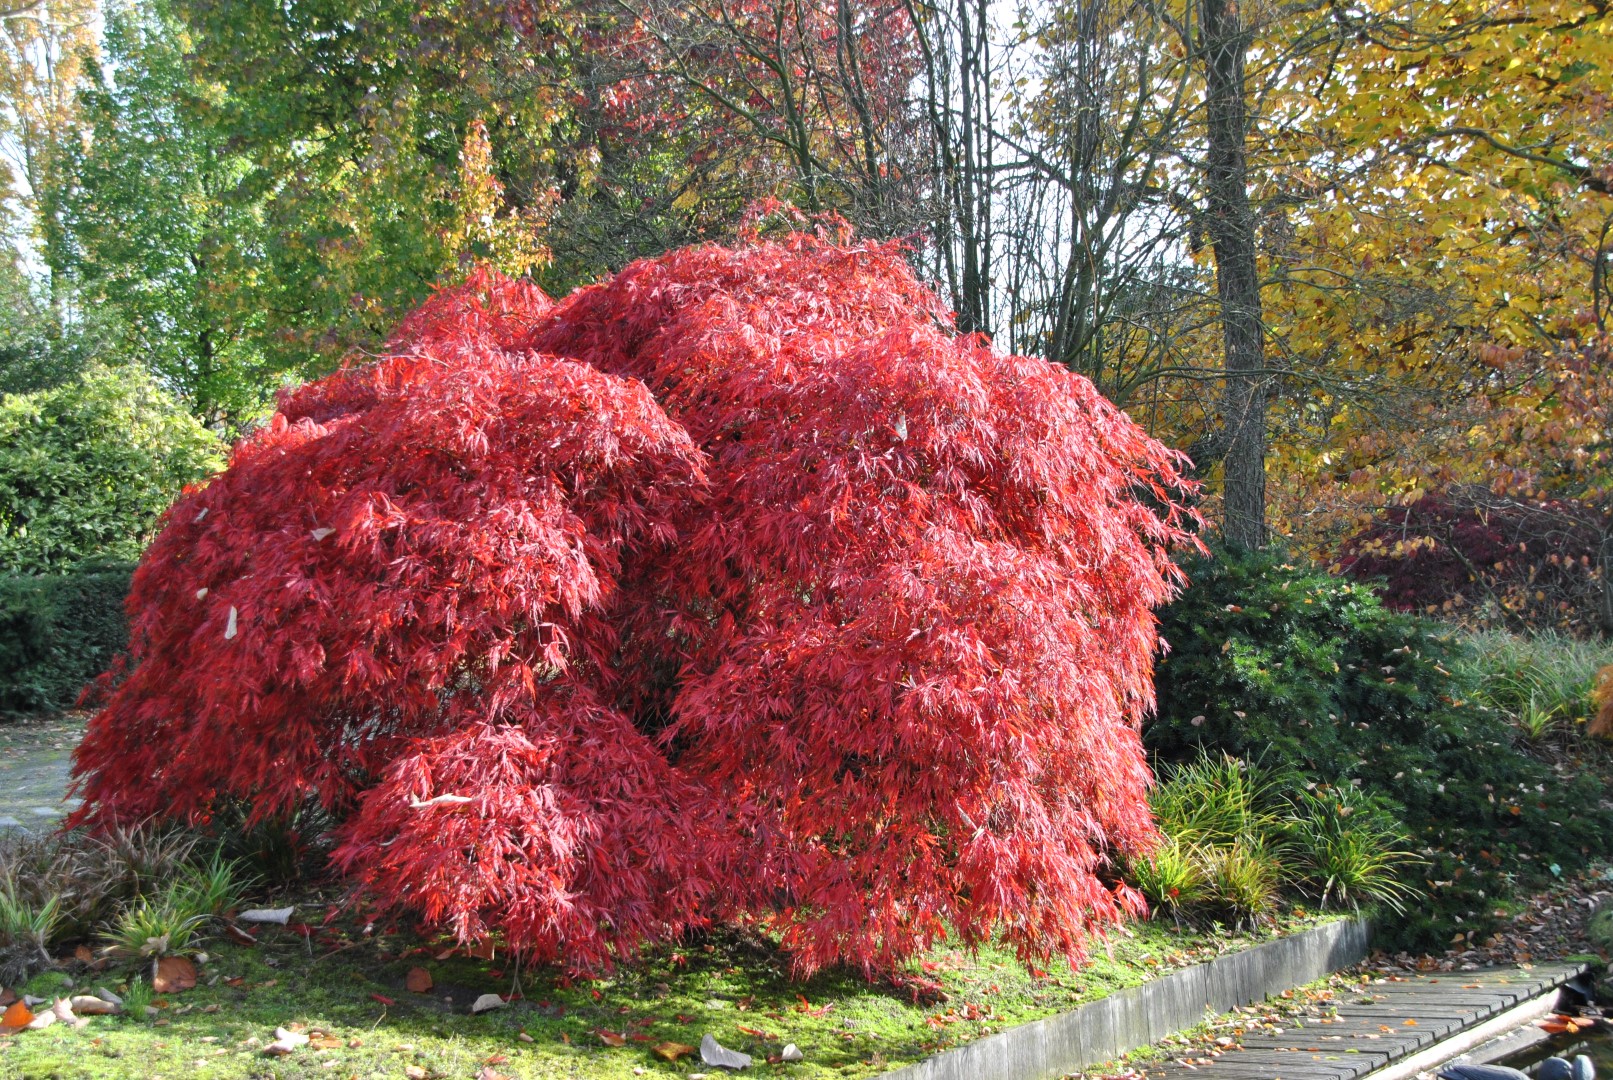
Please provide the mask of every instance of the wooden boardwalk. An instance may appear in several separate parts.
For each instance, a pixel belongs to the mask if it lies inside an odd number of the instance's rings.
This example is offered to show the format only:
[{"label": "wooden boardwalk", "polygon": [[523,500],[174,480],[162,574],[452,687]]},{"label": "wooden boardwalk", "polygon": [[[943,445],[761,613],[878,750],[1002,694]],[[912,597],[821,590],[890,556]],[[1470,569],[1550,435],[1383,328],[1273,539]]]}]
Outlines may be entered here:
[{"label": "wooden boardwalk", "polygon": [[1565,982],[1587,969],[1583,963],[1536,964],[1526,969],[1508,967],[1375,978],[1357,991],[1349,992],[1277,1032],[1249,1031],[1213,1058],[1197,1057],[1148,1067],[1143,1074],[1149,1080],[1183,1080],[1190,1075],[1205,1080],[1348,1080],[1363,1076],[1486,1021]]}]

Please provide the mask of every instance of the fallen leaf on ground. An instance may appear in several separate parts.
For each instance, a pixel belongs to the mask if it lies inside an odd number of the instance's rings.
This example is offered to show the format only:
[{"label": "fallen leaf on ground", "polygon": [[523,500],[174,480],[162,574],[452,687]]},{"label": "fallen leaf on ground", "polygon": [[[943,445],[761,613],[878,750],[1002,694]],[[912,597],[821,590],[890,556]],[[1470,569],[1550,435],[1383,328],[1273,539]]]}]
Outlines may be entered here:
[{"label": "fallen leaf on ground", "polygon": [[409,1065],[405,1067],[404,1073],[408,1080],[427,1080],[429,1073],[424,1067],[416,1065]]},{"label": "fallen leaf on ground", "polygon": [[658,1044],[652,1048],[652,1052],[667,1061],[675,1063],[683,1057],[695,1053],[695,1047],[680,1043],[668,1041]]},{"label": "fallen leaf on ground", "polygon": [[477,1080],[511,1080],[506,1075],[498,1072],[490,1066],[484,1066],[482,1070],[477,1074]]},{"label": "fallen leaf on ground", "polygon": [[7,1007],[4,1013],[0,1015],[0,1033],[10,1034],[25,1028],[34,1020],[35,1015],[27,1005],[20,1001],[16,1001]]},{"label": "fallen leaf on ground", "polygon": [[710,1033],[703,1036],[699,1049],[702,1060],[705,1064],[734,1069],[741,1069],[749,1067],[753,1061],[749,1055],[721,1046]]},{"label": "fallen leaf on ground", "polygon": [[620,1047],[625,1046],[627,1040],[625,1036],[617,1033],[605,1030],[598,1030],[596,1033],[606,1045],[614,1047]]},{"label": "fallen leaf on ground", "polygon": [[158,961],[152,982],[153,991],[160,994],[180,992],[195,987],[197,983],[197,972],[194,963],[188,958],[180,956],[167,956]]},{"label": "fallen leaf on ground", "polygon": [[430,991],[434,985],[432,977],[426,969],[417,966],[409,969],[405,978],[405,986],[409,991],[422,994]]},{"label": "fallen leaf on ground", "polygon": [[396,1001],[384,995],[377,993],[371,993],[369,996],[374,1000],[386,1006],[396,1006]]},{"label": "fallen leaf on ground", "polygon": [[225,934],[228,939],[237,944],[248,946],[254,946],[258,943],[257,938],[250,933],[233,923],[225,922]]},{"label": "fallen leaf on ground", "polygon": [[245,922],[257,922],[278,924],[284,926],[289,922],[290,916],[295,912],[295,906],[278,909],[251,909],[239,913],[238,920]]}]

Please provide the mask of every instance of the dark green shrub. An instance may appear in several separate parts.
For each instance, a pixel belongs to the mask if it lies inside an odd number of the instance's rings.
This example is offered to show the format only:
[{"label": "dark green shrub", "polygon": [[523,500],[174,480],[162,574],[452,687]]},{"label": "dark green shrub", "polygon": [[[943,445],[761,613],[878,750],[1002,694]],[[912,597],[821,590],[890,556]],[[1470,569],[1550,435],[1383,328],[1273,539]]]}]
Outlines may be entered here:
[{"label": "dark green shrub", "polygon": [[1428,945],[1447,939],[1455,924],[1470,930],[1490,922],[1495,897],[1584,865],[1613,820],[1599,805],[1603,785],[1587,775],[1565,776],[1515,746],[1513,726],[1500,714],[1472,703],[1472,689],[1451,673],[1460,643],[1436,624],[1388,610],[1369,587],[1286,563],[1271,554],[1220,554],[1187,568],[1194,584],[1162,614],[1161,633],[1172,649],[1157,671],[1158,716],[1145,731],[1145,741],[1158,762],[1184,762],[1210,749],[1258,761],[1268,769],[1300,771],[1324,783],[1358,786],[1392,807],[1428,864],[1419,868],[1429,899],[1384,928],[1395,942]]},{"label": "dark green shrub", "polygon": [[71,707],[85,685],[106,669],[127,644],[128,627],[122,604],[130,586],[131,567],[110,567],[102,569],[41,576],[0,575],[0,711],[39,711]]}]

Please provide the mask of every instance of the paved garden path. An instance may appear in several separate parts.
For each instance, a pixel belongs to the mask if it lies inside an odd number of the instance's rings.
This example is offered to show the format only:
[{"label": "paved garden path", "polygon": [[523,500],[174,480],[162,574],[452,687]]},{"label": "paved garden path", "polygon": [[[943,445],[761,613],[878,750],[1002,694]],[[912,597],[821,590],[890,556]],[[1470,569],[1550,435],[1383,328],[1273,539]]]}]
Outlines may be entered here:
[{"label": "paved garden path", "polygon": [[69,807],[62,801],[68,787],[71,754],[83,735],[85,716],[69,715],[0,721],[0,829],[48,827],[65,814]]},{"label": "paved garden path", "polygon": [[1349,1080],[1366,1075],[1480,1024],[1571,979],[1587,969],[1586,964],[1565,962],[1378,978],[1275,1031],[1252,1030],[1236,1036],[1215,1057],[1197,1057],[1148,1067],[1143,1074],[1148,1080],[1181,1080],[1190,1075],[1207,1080]]}]

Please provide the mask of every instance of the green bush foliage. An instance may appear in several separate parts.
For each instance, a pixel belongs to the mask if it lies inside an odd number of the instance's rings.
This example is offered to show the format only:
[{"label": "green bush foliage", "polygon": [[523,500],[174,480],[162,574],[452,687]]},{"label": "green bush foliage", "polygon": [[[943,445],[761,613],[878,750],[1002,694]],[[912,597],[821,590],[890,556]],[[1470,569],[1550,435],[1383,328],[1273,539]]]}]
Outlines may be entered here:
[{"label": "green bush foliage", "polygon": [[0,571],[28,574],[57,573],[94,561],[134,561],[153,533],[158,517],[186,485],[205,478],[223,465],[222,443],[146,373],[136,368],[90,366],[74,381],[32,393],[7,395],[0,401]]},{"label": "green bush foliage", "polygon": [[129,591],[132,567],[125,566],[38,576],[0,575],[0,711],[33,712],[72,707],[82,689],[102,672],[127,645],[128,629],[122,601]]},{"label": "green bush foliage", "polygon": [[1433,623],[1387,610],[1369,587],[1285,563],[1277,555],[1220,552],[1188,568],[1193,585],[1162,614],[1161,634],[1172,648],[1157,672],[1158,716],[1145,731],[1145,741],[1158,763],[1190,762],[1208,750],[1254,760],[1272,771],[1296,773],[1341,789],[1353,786],[1401,820],[1425,863],[1413,883],[1430,896],[1385,928],[1392,942],[1425,946],[1444,942],[1454,927],[1483,928],[1493,922],[1495,898],[1583,866],[1613,821],[1599,805],[1604,786],[1590,775],[1564,775],[1518,747],[1513,726],[1503,715],[1472,700],[1477,687],[1453,673],[1464,648],[1456,636]]}]

